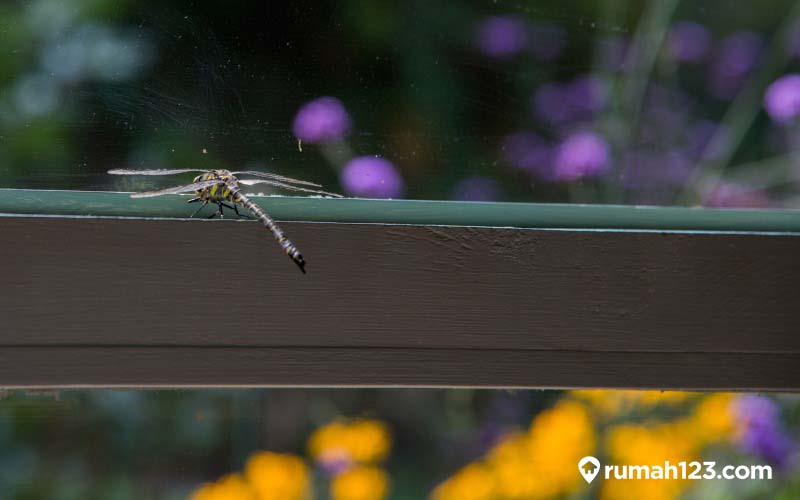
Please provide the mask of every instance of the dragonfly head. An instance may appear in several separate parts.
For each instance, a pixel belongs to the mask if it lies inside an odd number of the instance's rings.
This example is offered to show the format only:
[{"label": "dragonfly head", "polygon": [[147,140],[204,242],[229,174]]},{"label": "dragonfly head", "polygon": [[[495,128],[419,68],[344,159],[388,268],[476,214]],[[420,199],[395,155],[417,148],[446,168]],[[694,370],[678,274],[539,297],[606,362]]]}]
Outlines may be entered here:
[{"label": "dragonfly head", "polygon": [[235,181],[236,179],[231,172],[225,169],[214,169],[216,170],[211,170],[206,173],[199,175],[194,178],[194,182],[198,182],[206,180],[210,180],[219,179],[227,181]]},{"label": "dragonfly head", "polygon": [[229,171],[225,169],[217,169],[219,170],[214,170],[213,173],[218,178],[227,181],[235,181],[236,179],[234,175]]}]

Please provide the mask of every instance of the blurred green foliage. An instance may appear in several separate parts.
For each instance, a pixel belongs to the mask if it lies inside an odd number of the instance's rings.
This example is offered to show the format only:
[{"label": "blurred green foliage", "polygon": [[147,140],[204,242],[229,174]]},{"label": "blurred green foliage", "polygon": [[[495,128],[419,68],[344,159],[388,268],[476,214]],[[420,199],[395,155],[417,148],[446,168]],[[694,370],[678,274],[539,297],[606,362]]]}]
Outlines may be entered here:
[{"label": "blurred green foliage", "polygon": [[[459,182],[479,176],[498,186],[486,198],[522,201],[563,201],[724,204],[713,198],[726,166],[688,155],[685,143],[671,141],[668,135],[705,122],[720,123],[736,101],[709,96],[707,66],[677,64],[662,54],[664,40],[657,36],[682,19],[700,23],[711,33],[715,47],[732,34],[751,30],[769,43],[791,11],[790,0],[770,0],[767,6],[743,6],[727,0],[696,2],[478,2],[379,2],[367,1],[266,3],[253,1],[151,2],[95,0],[33,0],[0,5],[0,45],[9,48],[0,54],[0,168],[4,187],[108,189],[120,186],[103,173],[113,167],[227,167],[250,165],[317,181],[336,190],[338,162],[350,155],[381,155],[396,164],[405,178],[410,198],[444,199],[465,196]],[[603,177],[555,183],[509,165],[503,138],[521,130],[533,131],[555,148],[571,129],[545,122],[531,110],[534,93],[544,85],[592,74],[611,90],[610,101],[592,117],[569,126],[592,129],[612,145],[611,171]],[[733,165],[748,163],[745,181],[754,179],[770,205],[794,206],[796,193],[791,156],[784,159],[776,181],[774,158],[792,154],[794,131],[775,126],[760,112],[762,87],[753,102],[745,102],[746,114],[757,111],[757,121],[743,120],[742,138],[729,145]],[[491,16],[513,17],[532,25],[558,26],[566,35],[563,53],[546,62],[526,55],[497,58],[481,53],[476,29]],[[292,118],[302,104],[322,95],[339,97],[353,117],[354,130],[337,156],[311,144],[300,151],[292,132]],[[699,174],[681,178],[682,186],[630,187],[629,152],[648,158],[673,147],[689,169],[715,173],[710,180]],[[654,145],[641,136],[651,127],[665,122],[649,124],[650,91],[666,87],[692,102],[670,104],[684,114],[671,132],[657,127],[661,141]],[[617,41],[629,45],[631,71],[604,66],[604,56]],[[645,162],[648,175],[661,179],[672,166]],[[762,199],[740,196],[730,203],[749,207]],[[773,79],[793,65],[788,54]]]}]

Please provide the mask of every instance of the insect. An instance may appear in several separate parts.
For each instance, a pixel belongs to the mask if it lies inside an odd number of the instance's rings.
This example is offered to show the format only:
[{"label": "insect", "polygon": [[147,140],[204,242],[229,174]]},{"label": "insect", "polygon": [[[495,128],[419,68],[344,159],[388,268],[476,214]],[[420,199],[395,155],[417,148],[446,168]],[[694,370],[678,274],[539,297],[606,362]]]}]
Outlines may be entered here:
[{"label": "insect", "polygon": [[[213,170],[195,169],[156,169],[148,170],[112,169],[107,173],[117,175],[168,175],[191,172],[202,172],[190,184],[159,190],[131,194],[132,199],[191,192],[197,195],[187,203],[202,202],[202,206],[189,217],[195,217],[209,202],[217,205],[218,210],[207,218],[212,218],[218,215],[224,219],[223,207],[234,210],[238,217],[247,217],[239,213],[238,205],[242,205],[269,229],[284,251],[305,274],[305,261],[301,253],[265,211],[241,191],[239,185],[266,184],[288,190],[305,192],[341,198],[341,195],[300,186],[322,187],[318,184],[264,172],[250,171],[239,171],[233,172],[222,169]],[[258,177],[255,179],[238,179],[237,174]]]}]

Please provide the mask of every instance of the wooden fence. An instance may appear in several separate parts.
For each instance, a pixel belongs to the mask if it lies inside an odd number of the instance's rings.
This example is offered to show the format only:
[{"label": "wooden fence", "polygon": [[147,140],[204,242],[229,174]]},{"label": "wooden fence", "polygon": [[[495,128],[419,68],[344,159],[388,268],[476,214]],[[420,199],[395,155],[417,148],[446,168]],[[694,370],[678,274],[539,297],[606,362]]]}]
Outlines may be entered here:
[{"label": "wooden fence", "polygon": [[306,257],[308,274],[301,274],[256,221],[181,220],[191,210],[177,197],[133,201],[124,193],[0,190],[0,233],[3,237],[0,271],[0,387],[149,386],[343,386],[598,387],[767,390],[800,390],[800,213],[788,211],[728,211],[700,209],[277,198],[255,198],[278,219],[302,221],[281,224]]}]

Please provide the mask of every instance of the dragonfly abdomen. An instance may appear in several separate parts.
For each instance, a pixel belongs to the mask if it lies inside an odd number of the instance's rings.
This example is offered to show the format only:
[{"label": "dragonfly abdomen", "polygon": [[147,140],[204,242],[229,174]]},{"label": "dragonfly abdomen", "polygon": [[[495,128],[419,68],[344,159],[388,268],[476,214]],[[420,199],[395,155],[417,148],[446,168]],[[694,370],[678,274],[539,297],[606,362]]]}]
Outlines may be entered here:
[{"label": "dragonfly abdomen", "polygon": [[300,252],[293,243],[289,240],[271,217],[258,205],[237,189],[228,189],[229,194],[226,200],[231,202],[240,204],[243,206],[259,220],[260,220],[265,227],[270,230],[286,254],[296,263],[303,273],[305,273],[305,262]]}]

